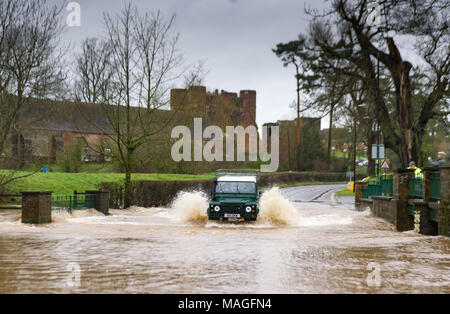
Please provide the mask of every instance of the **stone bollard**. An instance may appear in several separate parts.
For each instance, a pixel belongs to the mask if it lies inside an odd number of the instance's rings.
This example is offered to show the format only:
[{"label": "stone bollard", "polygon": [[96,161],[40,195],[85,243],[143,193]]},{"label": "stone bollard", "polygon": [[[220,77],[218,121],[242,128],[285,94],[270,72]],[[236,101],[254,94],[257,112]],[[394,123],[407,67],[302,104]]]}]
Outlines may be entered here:
[{"label": "stone bollard", "polygon": [[438,235],[450,236],[450,199],[449,195],[450,185],[450,165],[440,166],[440,207],[438,217]]},{"label": "stone bollard", "polygon": [[85,193],[88,195],[94,195],[94,208],[105,215],[109,215],[109,191],[97,190],[87,190]]},{"label": "stone bollard", "polygon": [[[437,222],[430,220],[430,215],[431,209],[428,202],[425,202],[421,200],[417,200],[413,202],[415,215],[418,214],[419,221],[416,222],[416,216],[414,223],[416,224],[414,229],[418,232],[422,234],[429,235],[438,235]],[[416,230],[416,225],[418,225],[418,230]]]},{"label": "stone bollard", "polygon": [[363,188],[366,188],[368,184],[367,182],[355,182],[355,208],[359,210],[361,210],[362,209],[360,199],[361,201],[362,196],[362,192]]},{"label": "stone bollard", "polygon": [[360,200],[362,197],[362,192],[363,188],[367,188],[368,183],[366,182],[355,182],[355,204],[360,202]]},{"label": "stone bollard", "polygon": [[396,214],[396,227],[398,231],[402,231],[411,230],[413,227],[413,218],[409,217],[408,207],[409,189],[409,180],[410,176],[414,171],[410,169],[399,169],[394,171],[393,180],[393,199],[395,200]]},{"label": "stone bollard", "polygon": [[22,196],[22,223],[38,224],[51,223],[51,195],[52,191],[25,191],[21,192]]}]

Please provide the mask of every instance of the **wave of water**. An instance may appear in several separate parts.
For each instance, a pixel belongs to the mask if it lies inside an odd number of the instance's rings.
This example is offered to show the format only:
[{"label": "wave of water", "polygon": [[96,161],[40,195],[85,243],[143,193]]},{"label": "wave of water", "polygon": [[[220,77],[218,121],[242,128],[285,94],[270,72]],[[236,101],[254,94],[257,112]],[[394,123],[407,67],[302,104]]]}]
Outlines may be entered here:
[{"label": "wave of water", "polygon": [[[259,205],[260,211],[256,223],[250,225],[268,225],[272,226],[276,225],[299,226],[299,216],[293,204],[281,194],[278,188],[274,187],[264,192],[261,197]],[[199,191],[193,192],[186,192],[182,191],[177,195],[171,206],[175,216],[180,222],[205,223],[208,221],[207,210],[209,203],[209,199],[204,193]]]},{"label": "wave of water", "polygon": [[257,223],[261,223],[265,224],[276,225],[298,226],[300,222],[300,218],[298,213],[293,203],[291,202],[282,195],[278,187],[273,187],[263,193],[260,199],[259,206],[260,211],[257,219]]},{"label": "wave of water", "polygon": [[53,211],[52,214],[52,222],[64,222],[70,219],[75,218],[91,217],[96,216],[104,216],[104,214],[94,209],[86,209],[84,210],[73,210],[71,214],[67,211],[61,210],[63,211]]},{"label": "wave of water", "polygon": [[207,209],[209,205],[209,200],[205,193],[200,191],[190,192],[181,191],[175,198],[171,206],[174,212],[174,215],[178,221],[185,222],[200,223],[204,223],[208,220],[207,213]]}]

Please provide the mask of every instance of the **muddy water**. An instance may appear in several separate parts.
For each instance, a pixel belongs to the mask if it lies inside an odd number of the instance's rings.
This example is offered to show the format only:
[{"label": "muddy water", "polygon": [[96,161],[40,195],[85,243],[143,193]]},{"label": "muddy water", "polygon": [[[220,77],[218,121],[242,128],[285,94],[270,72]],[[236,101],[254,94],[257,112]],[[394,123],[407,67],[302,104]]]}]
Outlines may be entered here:
[{"label": "muddy water", "polygon": [[183,194],[175,201],[172,208],[133,208],[123,211],[112,211],[112,215],[107,217],[95,212],[78,212],[75,217],[64,214],[53,214],[54,223],[42,226],[21,225],[19,213],[14,212],[0,213],[0,293],[122,293],[300,293],[304,292],[335,293],[450,293],[450,242],[448,238],[423,236],[410,232],[396,233],[386,223],[370,216],[369,212],[356,212],[343,207],[312,203],[293,204],[283,199],[277,191],[272,191],[272,195],[264,195],[260,222],[248,224],[235,224],[210,222],[205,219],[202,208],[206,201],[201,194]]}]

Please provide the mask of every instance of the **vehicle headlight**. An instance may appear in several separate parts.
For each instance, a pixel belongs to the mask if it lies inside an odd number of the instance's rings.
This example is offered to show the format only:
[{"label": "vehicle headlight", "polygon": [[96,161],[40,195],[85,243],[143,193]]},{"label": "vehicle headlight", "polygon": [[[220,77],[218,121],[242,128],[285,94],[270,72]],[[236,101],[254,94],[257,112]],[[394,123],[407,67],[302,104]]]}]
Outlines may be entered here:
[{"label": "vehicle headlight", "polygon": [[245,209],[247,213],[250,213],[252,209],[251,206],[247,206]]},{"label": "vehicle headlight", "polygon": [[214,209],[216,212],[220,211],[220,206],[215,206]]}]

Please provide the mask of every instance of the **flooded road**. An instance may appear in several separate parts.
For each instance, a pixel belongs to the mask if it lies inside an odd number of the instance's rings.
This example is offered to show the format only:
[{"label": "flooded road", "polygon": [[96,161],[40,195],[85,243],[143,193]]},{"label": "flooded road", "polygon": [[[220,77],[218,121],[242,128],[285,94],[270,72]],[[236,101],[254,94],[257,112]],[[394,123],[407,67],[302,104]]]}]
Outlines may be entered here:
[{"label": "flooded road", "polygon": [[[54,223],[41,226],[33,226],[20,223],[20,214],[16,212],[0,212],[0,293],[266,293],[450,293],[450,238],[418,235],[412,232],[395,233],[390,225],[366,212],[354,211],[338,203],[307,201],[289,202],[277,190],[262,200],[267,208],[260,221],[248,224],[208,222],[197,209],[207,201],[198,194],[189,194],[174,204],[174,208],[132,208],[128,210],[112,210],[112,215],[106,217],[94,212],[79,212],[73,217],[63,213],[54,215]],[[285,189],[282,194],[294,201],[307,187]]]}]

